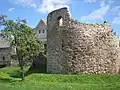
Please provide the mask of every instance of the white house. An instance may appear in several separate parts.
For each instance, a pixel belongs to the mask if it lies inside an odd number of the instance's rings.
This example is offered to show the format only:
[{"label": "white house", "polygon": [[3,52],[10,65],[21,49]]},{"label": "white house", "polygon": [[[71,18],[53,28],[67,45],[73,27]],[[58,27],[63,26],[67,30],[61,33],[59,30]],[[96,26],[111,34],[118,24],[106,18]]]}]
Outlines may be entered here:
[{"label": "white house", "polygon": [[46,44],[47,36],[47,22],[45,20],[41,19],[35,28],[36,30],[38,39],[39,39],[45,43],[43,44]]}]

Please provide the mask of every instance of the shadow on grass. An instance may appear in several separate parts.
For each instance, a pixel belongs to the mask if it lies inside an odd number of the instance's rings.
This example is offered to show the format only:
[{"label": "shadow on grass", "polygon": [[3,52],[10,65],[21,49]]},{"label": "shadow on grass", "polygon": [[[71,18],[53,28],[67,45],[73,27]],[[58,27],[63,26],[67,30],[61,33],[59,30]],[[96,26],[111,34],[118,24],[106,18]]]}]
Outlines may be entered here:
[{"label": "shadow on grass", "polygon": [[26,76],[30,75],[28,74],[37,73],[46,73],[46,69],[47,65],[46,66],[47,60],[47,58],[45,54],[43,53],[41,53],[37,56],[33,57],[33,61],[32,65],[26,73]]},{"label": "shadow on grass", "polygon": [[[2,82],[2,83],[13,83],[13,82],[17,82],[18,80],[12,79],[12,78],[2,78],[0,77],[0,82]],[[20,80],[19,80],[20,81]]]},{"label": "shadow on grass", "polygon": [[[45,55],[44,54],[40,54],[40,55],[34,58],[33,57],[33,62],[30,68],[29,69],[25,67],[24,70],[25,72],[25,76],[27,76],[34,73],[45,73],[46,75],[46,67],[47,59]],[[10,70],[9,67],[5,73],[9,74],[10,77],[17,78],[21,78],[22,74],[20,69],[11,68]]]},{"label": "shadow on grass", "polygon": [[0,78],[0,82],[6,83],[7,81],[8,83],[12,80],[10,78]]},{"label": "shadow on grass", "polygon": [[[33,60],[33,62],[31,66],[27,71],[25,69],[25,76],[27,76],[34,73],[46,73],[46,67],[47,59],[45,54],[44,53],[40,53],[38,56],[32,57],[31,57]],[[22,74],[21,74],[20,70],[16,71],[15,70],[14,74],[9,75],[14,78],[20,78]]]},{"label": "shadow on grass", "polygon": [[10,77],[17,78],[21,78],[21,74],[22,75],[20,71],[21,70],[17,70],[16,72],[11,74]]},{"label": "shadow on grass", "polygon": [[[40,67],[31,67],[26,71],[25,69],[25,76],[27,76],[34,73],[42,73],[46,74],[46,66],[44,65],[40,65]],[[20,70],[15,71],[14,73],[8,74],[11,76],[9,77],[17,78],[21,78],[22,74]]]},{"label": "shadow on grass", "polygon": [[42,73],[46,74],[46,66],[44,65],[40,65],[40,67],[30,67],[29,70],[24,74],[27,76],[34,73]]}]

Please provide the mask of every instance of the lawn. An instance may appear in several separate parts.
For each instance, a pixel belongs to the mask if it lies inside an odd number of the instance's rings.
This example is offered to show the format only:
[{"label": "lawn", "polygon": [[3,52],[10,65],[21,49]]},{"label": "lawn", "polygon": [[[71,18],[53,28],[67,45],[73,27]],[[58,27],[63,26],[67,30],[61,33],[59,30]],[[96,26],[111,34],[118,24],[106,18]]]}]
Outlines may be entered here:
[{"label": "lawn", "polygon": [[120,75],[70,75],[52,74],[44,74],[34,73],[27,76],[26,76],[24,81],[21,81],[20,77],[19,79],[19,68],[17,67],[6,67],[8,68],[4,68],[0,69],[0,90],[120,90]]}]

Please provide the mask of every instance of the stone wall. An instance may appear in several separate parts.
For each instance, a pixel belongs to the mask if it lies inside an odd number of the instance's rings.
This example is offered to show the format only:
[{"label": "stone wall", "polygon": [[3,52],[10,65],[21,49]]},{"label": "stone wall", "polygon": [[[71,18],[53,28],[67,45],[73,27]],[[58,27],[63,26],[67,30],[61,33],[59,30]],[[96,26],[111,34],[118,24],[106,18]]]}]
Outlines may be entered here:
[{"label": "stone wall", "polygon": [[[49,73],[53,73],[72,74],[79,74],[83,73],[92,74],[101,74],[105,73],[109,74],[118,73],[119,71],[120,58],[119,55],[120,50],[119,45],[119,39],[115,36],[113,35],[112,30],[109,24],[108,23],[98,24],[87,24],[81,23],[77,21],[72,19],[68,10],[66,9],[68,8],[62,8],[52,12],[48,15],[47,22],[47,72]],[[59,26],[59,21],[62,17],[63,21],[63,26]]]}]

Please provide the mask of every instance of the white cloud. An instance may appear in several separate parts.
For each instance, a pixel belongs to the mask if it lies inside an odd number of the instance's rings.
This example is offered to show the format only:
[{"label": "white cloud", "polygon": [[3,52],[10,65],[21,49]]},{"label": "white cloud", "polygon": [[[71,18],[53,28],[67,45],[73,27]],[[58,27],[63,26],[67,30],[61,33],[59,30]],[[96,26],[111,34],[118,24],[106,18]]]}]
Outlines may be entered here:
[{"label": "white cloud", "polygon": [[18,4],[29,7],[33,8],[39,12],[43,13],[47,13],[52,11],[53,10],[63,7],[68,7],[69,9],[69,4],[70,0],[42,0],[38,2],[36,1],[38,0],[9,0],[13,3]]},{"label": "white cloud", "polygon": [[84,0],[84,2],[89,3],[94,3],[98,0]]},{"label": "white cloud", "polygon": [[110,5],[114,4],[115,1],[113,0],[101,0],[100,4],[101,2],[105,2],[103,3]]},{"label": "white cloud", "polygon": [[[111,17],[112,19],[113,17],[113,19],[112,23],[115,24],[120,24],[120,7],[119,3],[118,3],[114,0],[103,0],[100,2],[100,6],[103,7],[107,5],[109,5],[110,9],[109,7],[109,12],[108,12]],[[118,5],[116,7],[116,2]]]},{"label": "white cloud", "polygon": [[69,9],[69,4],[70,0],[43,0],[41,5],[38,9],[37,11],[41,12],[42,13],[47,13],[52,11],[53,10],[63,7],[68,7]]},{"label": "white cloud", "polygon": [[103,7],[98,8],[100,9],[95,10],[88,15],[86,16],[81,17],[81,21],[90,21],[99,20],[103,20],[105,15],[106,15],[108,11],[110,6],[108,5],[100,5]]},{"label": "white cloud", "polygon": [[[119,9],[120,11],[120,6],[118,7],[117,7],[113,4],[115,4],[115,1],[113,0],[100,0],[100,4],[99,2],[100,8],[97,9],[92,12],[88,15],[81,17],[81,21],[86,21],[84,22],[88,21],[89,22],[97,20],[103,20],[106,14],[113,15],[117,15],[117,17],[114,18],[114,24],[116,20],[117,21],[119,17],[118,18],[118,12],[120,12]],[[83,0],[86,2],[91,3],[95,3],[99,1],[97,0]],[[113,7],[115,8],[112,8]]]},{"label": "white cloud", "polygon": [[9,8],[8,11],[10,12],[14,10],[16,8]]},{"label": "white cloud", "polygon": [[111,15],[116,16],[114,17],[119,16],[120,12],[120,5],[114,7],[110,10],[111,14]]},{"label": "white cloud", "polygon": [[28,6],[35,8],[38,6],[35,4],[31,4]]},{"label": "white cloud", "polygon": [[105,0],[102,0],[100,3],[100,7],[104,7],[106,5]]},{"label": "white cloud", "polygon": [[114,18],[112,23],[115,24],[120,24],[120,14],[119,16]]},{"label": "white cloud", "polygon": [[120,24],[120,5],[113,7],[110,12],[112,13],[110,14],[114,16],[112,23],[115,24]]},{"label": "white cloud", "polygon": [[24,6],[35,8],[37,7],[35,3],[35,0],[9,0],[11,3],[20,4]]},{"label": "white cloud", "polygon": [[109,6],[110,4],[114,4],[115,1],[113,0],[105,0],[108,1]]}]

